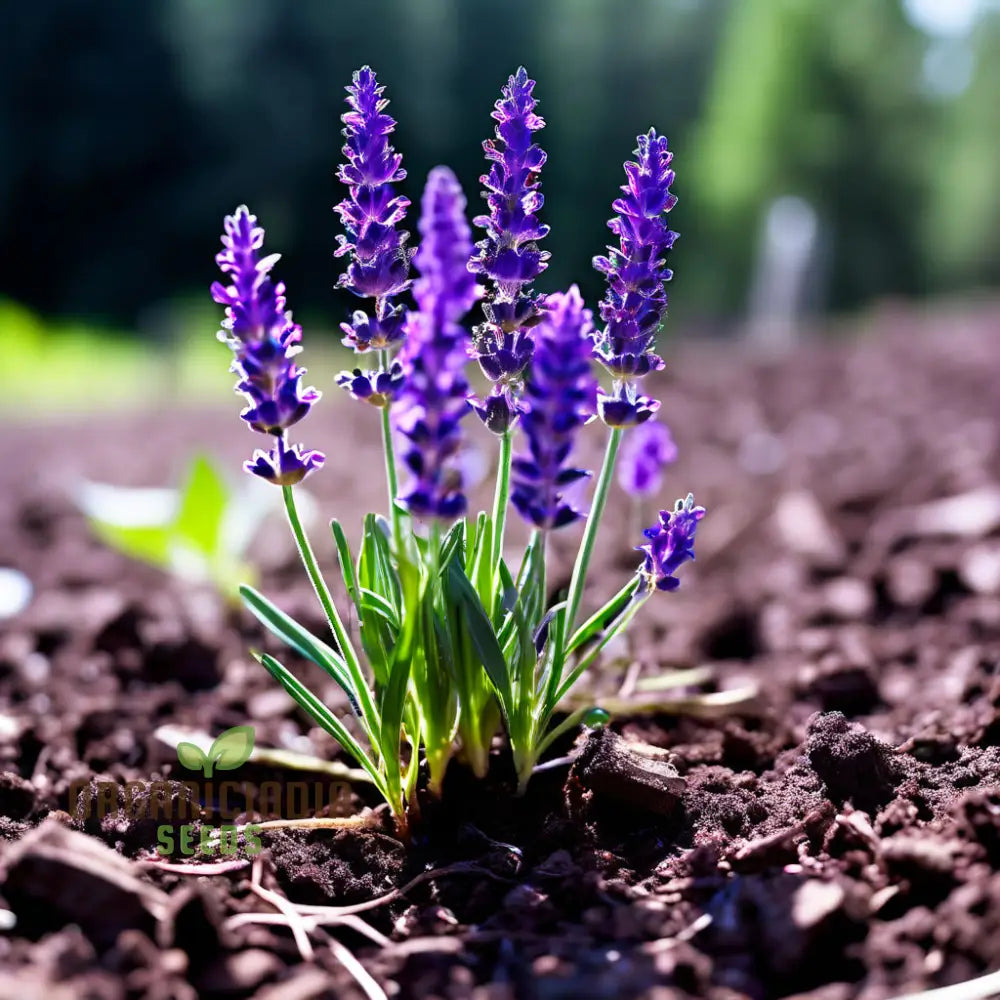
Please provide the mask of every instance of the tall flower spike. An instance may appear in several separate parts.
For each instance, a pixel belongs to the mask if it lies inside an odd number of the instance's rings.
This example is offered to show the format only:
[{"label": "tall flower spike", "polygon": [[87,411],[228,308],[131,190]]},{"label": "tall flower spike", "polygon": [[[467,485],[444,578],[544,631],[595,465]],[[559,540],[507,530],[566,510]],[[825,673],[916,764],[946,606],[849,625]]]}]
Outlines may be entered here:
[{"label": "tall flower spike", "polygon": [[321,396],[317,390],[300,385],[305,370],[297,367],[292,359],[300,352],[301,329],[285,306],[284,284],[273,282],[269,273],[281,255],[259,256],[265,233],[244,205],[224,221],[223,249],[216,257],[217,264],[232,282],[227,286],[215,281],[211,289],[214,300],[227,308],[219,336],[235,354],[231,369],[239,378],[235,389],[249,401],[241,416],[252,429],[278,438],[271,452],[258,451],[244,467],[248,471],[278,485],[292,485],[323,464],[324,456],[317,451],[303,452],[299,446],[287,446],[284,439],[287,429],[302,419]]},{"label": "tall flower spike", "polygon": [[400,157],[388,140],[397,123],[384,111],[388,103],[372,69],[366,66],[355,73],[346,98],[350,110],[342,116],[346,143],[342,150],[346,162],[339,167],[338,179],[348,187],[349,196],[335,207],[347,234],[338,236],[337,257],[350,254],[351,261],[337,284],[360,296],[376,299],[372,316],[360,309],[354,312],[350,323],[342,324],[344,343],[359,352],[389,347],[402,339],[405,316],[402,307],[392,305],[391,298],[409,287],[409,268],[413,251],[405,247],[409,235],[396,229],[405,216],[410,200],[395,193],[393,185],[407,177]]},{"label": "tall flower spike", "polygon": [[659,407],[657,402],[639,394],[634,381],[651,372],[663,368],[663,361],[651,350],[668,304],[664,284],[673,274],[666,266],[666,256],[678,235],[667,227],[665,216],[678,200],[669,190],[674,178],[667,140],[652,129],[637,139],[636,161],[625,162],[626,182],[612,207],[616,214],[607,224],[620,241],[618,247],[608,246],[608,255],[594,257],[593,266],[605,275],[608,288],[599,310],[605,327],[595,339],[594,355],[615,379],[615,391],[610,395],[602,394],[598,402],[602,418],[613,426],[627,426],[643,422]]},{"label": "tall flower spike", "polygon": [[532,340],[528,329],[540,319],[539,299],[531,290],[531,283],[547,268],[548,252],[540,250],[537,244],[550,230],[537,219],[544,202],[539,176],[547,154],[533,142],[533,133],[544,127],[544,120],[535,113],[534,84],[522,66],[507,82],[491,116],[496,120],[495,137],[482,144],[491,169],[480,178],[490,213],[474,218],[475,225],[486,230],[486,237],[476,244],[477,254],[469,261],[469,270],[490,279],[491,287],[484,304],[485,322],[475,329],[473,356],[478,359],[486,377],[496,385],[486,401],[471,401],[474,408],[490,429],[501,434],[514,422],[519,408],[517,400],[523,373],[531,360]]},{"label": "tall flower spike", "polygon": [[469,227],[465,215],[466,199],[454,174],[445,166],[431,170],[422,198],[419,228],[422,240],[414,262],[421,275],[413,287],[418,309],[408,314],[406,339],[400,356],[405,382],[391,413],[396,429],[405,439],[404,462],[412,477],[401,498],[413,515],[451,519],[465,512],[466,504],[457,458],[461,444],[460,421],[468,411],[466,400],[470,389],[463,371],[468,358],[466,333],[458,323],[476,300],[479,290],[466,265],[472,247]]},{"label": "tall flower spike", "polygon": [[591,474],[587,471],[568,463],[577,431],[593,414],[596,386],[590,365],[592,326],[592,314],[586,308],[575,284],[564,294],[552,294],[546,300],[547,311],[536,329],[534,358],[525,389],[526,410],[521,423],[529,448],[528,455],[515,458],[512,465],[513,484],[511,501],[522,516],[534,526],[545,529],[559,528],[584,516],[563,496],[567,487]]},{"label": "tall flower spike", "polygon": [[618,481],[624,491],[633,496],[646,496],[658,491],[662,483],[662,469],[676,460],[678,451],[667,425],[652,420],[634,429],[625,439],[618,467]]},{"label": "tall flower spike", "polygon": [[694,540],[698,522],[705,516],[705,507],[695,506],[693,495],[689,493],[685,500],[677,499],[673,511],[661,510],[658,522],[642,533],[649,541],[638,549],[645,553],[645,561],[639,572],[649,590],[671,591],[677,589],[681,582],[674,575],[683,563],[694,558]]}]

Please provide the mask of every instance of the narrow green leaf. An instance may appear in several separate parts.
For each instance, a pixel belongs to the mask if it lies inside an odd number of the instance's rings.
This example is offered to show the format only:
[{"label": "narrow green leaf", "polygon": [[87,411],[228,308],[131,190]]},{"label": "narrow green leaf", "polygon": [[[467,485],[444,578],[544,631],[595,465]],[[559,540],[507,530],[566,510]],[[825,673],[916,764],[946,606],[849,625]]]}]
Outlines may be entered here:
[{"label": "narrow green leaf", "polygon": [[441,550],[441,561],[440,570],[443,574],[453,559],[457,559],[464,563],[467,531],[467,523],[465,518],[460,518],[450,529],[443,540]]},{"label": "narrow green leaf", "polygon": [[452,563],[447,577],[446,586],[452,600],[460,609],[463,625],[469,636],[482,665],[495,688],[505,712],[512,704],[511,680],[507,663],[491,622],[475,589],[456,564]]},{"label": "narrow green leaf", "polygon": [[566,650],[568,655],[598,637],[606,630],[612,627],[616,619],[626,611],[639,585],[638,579],[634,577],[585,622],[578,628],[569,641]]},{"label": "narrow green leaf", "polygon": [[342,657],[329,646],[298,623],[253,588],[245,585],[240,587],[240,595],[248,609],[271,631],[304,657],[323,668],[344,690],[356,715],[368,726],[369,722],[363,718],[360,695]]},{"label": "narrow green leaf", "polygon": [[396,610],[390,602],[379,594],[366,588],[361,588],[360,607],[365,611],[373,613],[379,616],[397,632],[400,627],[399,618]]},{"label": "narrow green leaf", "polygon": [[385,797],[386,793],[385,780],[369,756],[341,722],[322,702],[317,696],[298,680],[275,658],[266,653],[255,655],[258,660],[284,688],[302,709],[311,717],[345,749],[372,778],[374,783]]},{"label": "narrow green leaf", "polygon": [[358,579],[361,587],[376,592],[389,600],[397,610],[400,606],[400,588],[398,576],[393,565],[388,538],[385,531],[384,520],[379,519],[373,514],[368,514],[365,519],[362,547],[358,567]]},{"label": "narrow green leaf", "polygon": [[488,521],[488,515],[481,511],[478,515],[476,521],[471,530],[471,535],[467,541],[465,565],[465,574],[470,580],[475,578],[474,570],[475,560],[481,549],[481,543],[480,539]]},{"label": "narrow green leaf", "polygon": [[359,596],[360,590],[355,567],[346,535],[338,519],[332,519],[330,524],[337,551],[343,579],[350,598],[355,605],[359,607]]}]

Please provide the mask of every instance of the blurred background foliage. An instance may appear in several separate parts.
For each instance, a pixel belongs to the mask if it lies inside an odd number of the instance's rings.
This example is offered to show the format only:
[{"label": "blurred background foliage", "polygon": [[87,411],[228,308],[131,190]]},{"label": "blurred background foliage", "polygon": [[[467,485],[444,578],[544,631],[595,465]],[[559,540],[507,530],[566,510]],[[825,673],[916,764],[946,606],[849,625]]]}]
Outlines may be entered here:
[{"label": "blurred background foliage", "polygon": [[[671,138],[678,175],[671,329],[692,325],[728,329],[780,298],[789,311],[852,312],[880,297],[964,293],[1000,282],[1000,149],[997,134],[1000,81],[1000,7],[997,0],[580,0],[368,0],[364,4],[329,0],[48,0],[2,5],[0,52],[0,296],[19,304],[0,311],[0,340],[19,343],[25,369],[44,355],[42,329],[25,308],[43,316],[85,354],[79,323],[138,332],[145,347],[213,329],[216,317],[206,299],[223,215],[246,201],[266,226],[299,319],[333,331],[353,304],[332,288],[340,266],[333,258],[344,89],[352,70],[367,61],[387,86],[409,175],[405,192],[416,202],[429,167],[442,161],[455,168],[477,212],[482,141],[491,131],[489,112],[506,77],[522,62],[537,80],[549,161],[543,176],[552,263],[540,286],[547,292],[577,280],[593,305],[601,289],[589,261],[607,242],[606,220],[636,135],[652,124]],[[101,335],[122,354],[134,349],[125,333]]]}]

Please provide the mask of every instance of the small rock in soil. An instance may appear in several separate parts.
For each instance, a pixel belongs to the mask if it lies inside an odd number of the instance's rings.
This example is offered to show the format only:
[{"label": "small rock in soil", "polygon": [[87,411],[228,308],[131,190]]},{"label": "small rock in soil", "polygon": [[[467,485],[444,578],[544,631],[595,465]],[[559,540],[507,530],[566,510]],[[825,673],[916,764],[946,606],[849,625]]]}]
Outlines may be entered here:
[{"label": "small rock in soil", "polygon": [[583,749],[574,763],[570,773],[570,784],[575,784],[600,796],[626,803],[641,810],[668,816],[676,810],[686,786],[685,780],[667,759],[669,755],[654,748],[630,743],[607,728],[588,733]]}]

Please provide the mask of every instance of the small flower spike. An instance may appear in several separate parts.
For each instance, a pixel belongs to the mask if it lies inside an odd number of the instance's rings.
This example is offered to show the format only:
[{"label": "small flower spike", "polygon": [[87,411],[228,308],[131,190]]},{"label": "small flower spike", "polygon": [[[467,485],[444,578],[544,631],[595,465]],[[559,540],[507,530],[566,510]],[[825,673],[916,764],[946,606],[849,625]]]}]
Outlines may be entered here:
[{"label": "small flower spike", "polygon": [[678,451],[668,428],[660,422],[648,421],[637,428],[626,437],[618,465],[618,481],[624,492],[636,497],[646,496],[657,492],[662,484],[662,470],[676,460]]},{"label": "small flower spike", "polygon": [[227,308],[219,336],[235,353],[231,369],[239,378],[235,389],[249,401],[241,416],[253,430],[279,438],[272,454],[257,452],[254,461],[246,463],[247,471],[284,486],[298,481],[323,463],[324,456],[318,452],[302,452],[298,446],[288,448],[284,441],[285,431],[306,416],[321,394],[316,389],[302,387],[301,380],[305,370],[296,366],[293,359],[301,350],[301,328],[293,322],[291,312],[286,309],[284,284],[274,283],[269,275],[280,254],[260,258],[265,233],[244,205],[224,221],[223,249],[216,257],[217,264],[232,282],[227,287],[216,281],[212,286],[213,299]]},{"label": "small flower spike", "polygon": [[635,392],[634,381],[663,367],[663,360],[651,351],[668,304],[664,283],[673,277],[666,265],[666,257],[678,235],[667,227],[665,216],[678,200],[669,190],[674,178],[667,140],[652,129],[637,139],[636,160],[624,163],[627,181],[621,188],[623,194],[612,206],[616,214],[607,225],[619,239],[619,246],[608,246],[608,255],[594,257],[593,266],[605,275],[608,288],[599,310],[605,326],[595,339],[594,356],[615,379],[614,405],[606,404],[605,409],[615,426],[629,426],[649,417],[651,401]]},{"label": "small flower spike", "polygon": [[694,558],[694,541],[697,524],[705,516],[705,508],[694,505],[693,495],[689,494],[684,500],[677,500],[673,511],[661,511],[658,522],[642,533],[650,542],[637,548],[645,554],[645,561],[639,571],[645,582],[648,590],[673,591],[681,584],[674,575],[683,563]]},{"label": "small flower spike", "polygon": [[577,431],[593,414],[597,386],[590,367],[592,324],[592,313],[585,308],[578,288],[574,285],[564,294],[548,296],[546,312],[536,329],[534,358],[525,389],[526,410],[521,423],[528,443],[529,454],[514,459],[511,501],[524,518],[536,527],[550,529],[570,524],[584,515],[565,499],[564,490],[591,473],[568,464]]},{"label": "small flower spike", "polygon": [[403,370],[404,383],[391,414],[397,431],[405,438],[404,462],[412,477],[401,499],[413,515],[451,519],[465,512],[466,504],[457,457],[461,444],[460,421],[468,411],[466,400],[470,389],[463,371],[468,358],[466,333],[458,323],[478,297],[479,289],[466,264],[473,245],[465,213],[466,199],[454,174],[447,167],[438,167],[430,172],[422,199],[420,224],[421,243],[414,262],[420,274],[413,288],[418,309],[408,315],[406,340],[399,357]]},{"label": "small flower spike", "polygon": [[343,115],[345,143],[342,151],[346,161],[339,169],[337,178],[348,187],[349,196],[335,207],[347,234],[338,236],[337,257],[350,254],[350,264],[337,283],[358,295],[376,300],[371,317],[363,309],[353,312],[351,322],[342,324],[345,344],[360,353],[386,348],[401,341],[405,317],[402,307],[392,305],[391,298],[409,287],[409,268],[413,251],[405,247],[409,235],[395,228],[404,218],[410,201],[394,192],[393,184],[407,177],[400,157],[388,140],[397,123],[384,111],[388,103],[374,73],[367,65],[355,73],[346,98],[350,111]]},{"label": "small flower spike", "polygon": [[503,434],[516,419],[519,408],[516,401],[524,371],[531,360],[533,345],[529,329],[540,319],[541,303],[531,289],[532,282],[546,269],[549,253],[538,248],[538,243],[550,230],[537,219],[544,202],[540,187],[540,172],[547,154],[533,142],[533,133],[544,127],[544,120],[534,112],[537,103],[532,94],[535,84],[522,66],[508,81],[491,115],[496,121],[495,137],[482,144],[491,169],[480,178],[490,213],[476,217],[473,223],[486,231],[486,237],[476,244],[477,253],[469,262],[469,270],[490,280],[490,288],[483,306],[486,321],[474,330],[472,356],[478,359],[486,377],[495,384],[489,400],[469,402],[494,433]]}]

